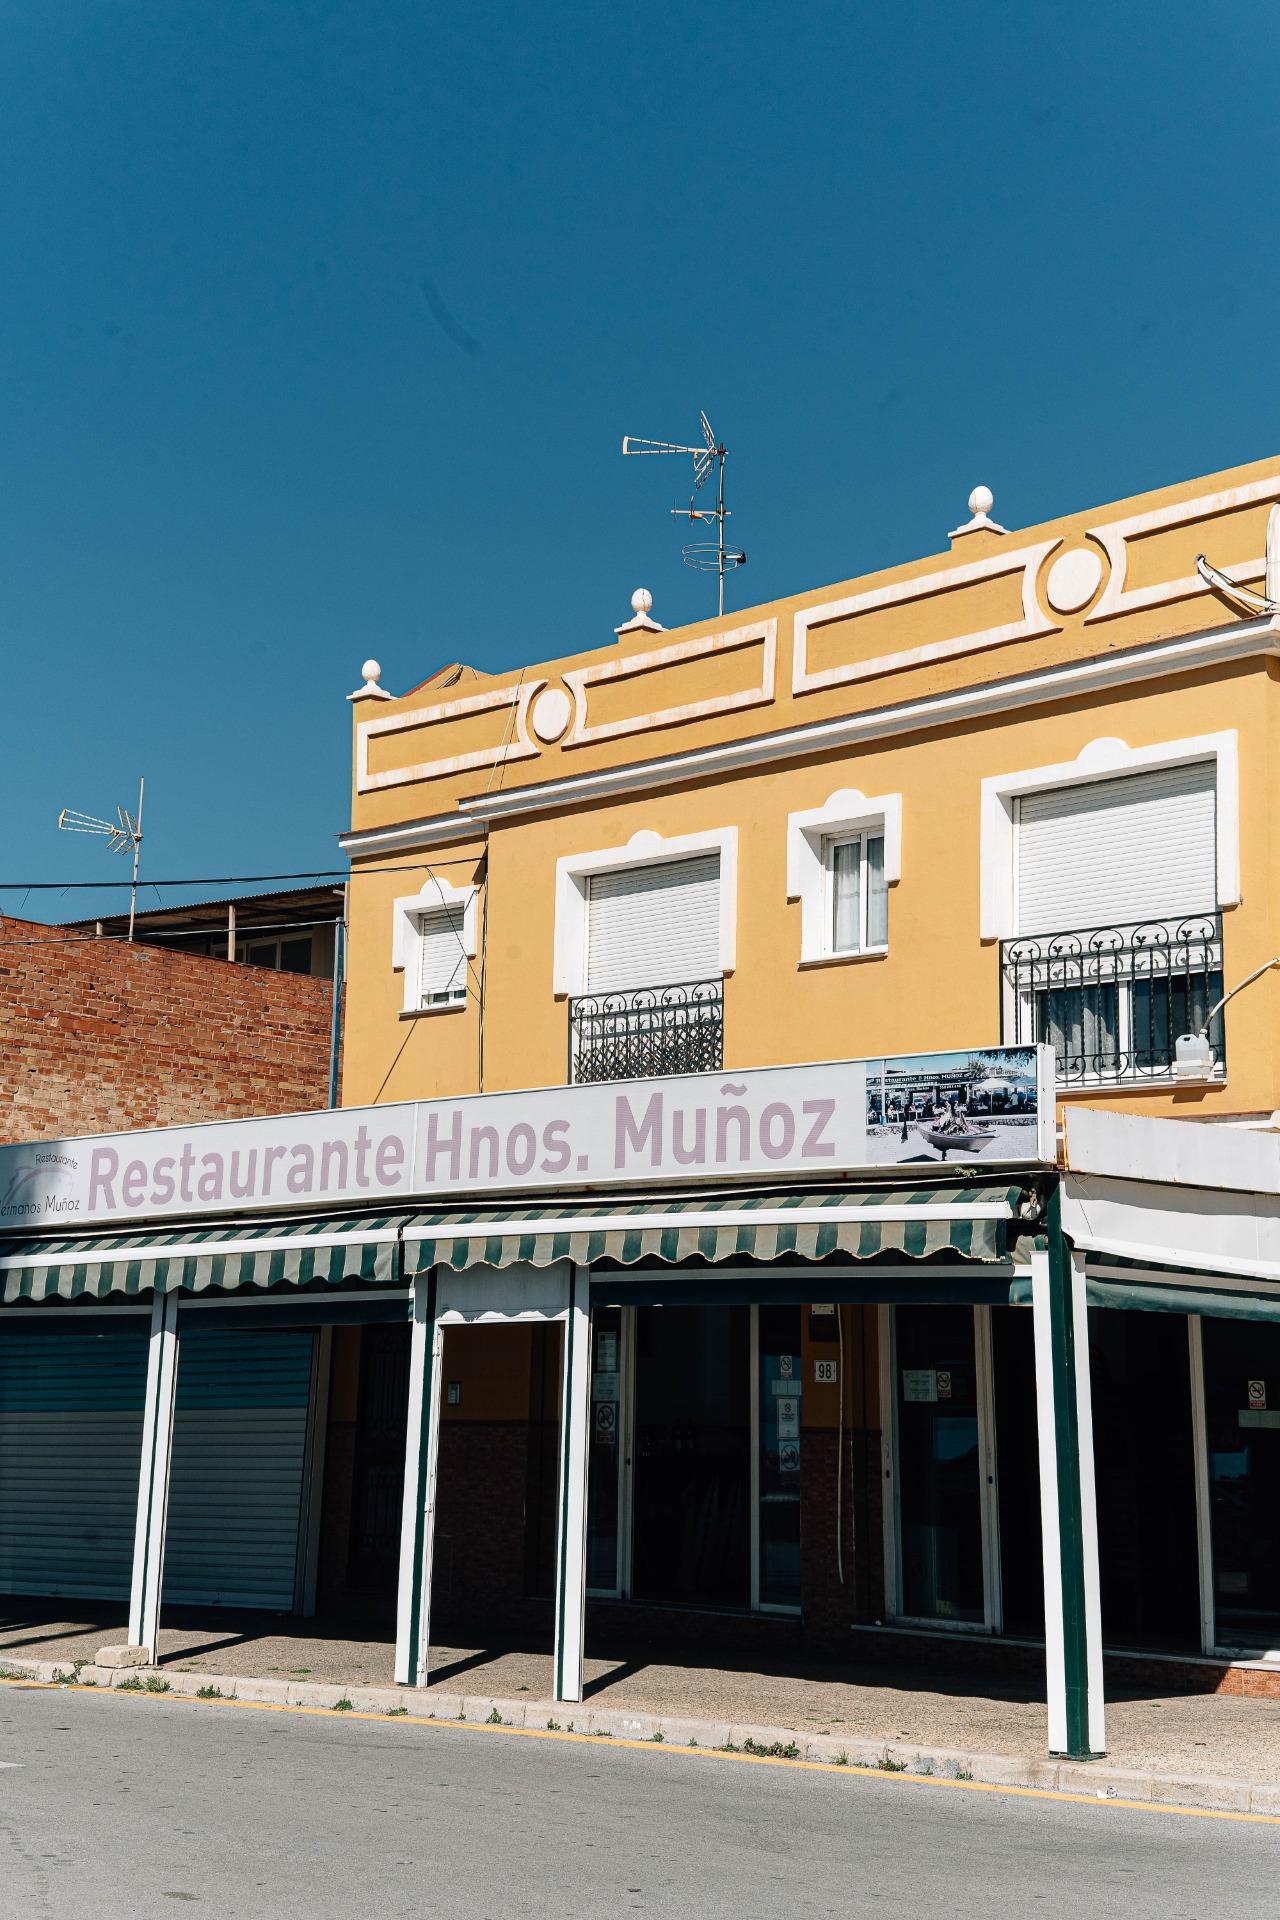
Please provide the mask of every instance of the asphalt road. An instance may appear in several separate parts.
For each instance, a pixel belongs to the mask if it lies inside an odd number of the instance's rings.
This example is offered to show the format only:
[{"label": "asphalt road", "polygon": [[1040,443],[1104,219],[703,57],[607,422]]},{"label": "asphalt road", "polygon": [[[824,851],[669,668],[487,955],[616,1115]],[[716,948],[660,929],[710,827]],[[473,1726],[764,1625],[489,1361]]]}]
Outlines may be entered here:
[{"label": "asphalt road", "polygon": [[467,1920],[646,1914],[689,1920],[795,1920],[795,1916],[1036,1915],[1206,1920],[1270,1907],[1280,1828],[831,1773],[511,1734],[0,1686],[0,1915],[15,1920],[154,1920],[191,1906],[226,1920],[353,1920],[465,1915]]}]

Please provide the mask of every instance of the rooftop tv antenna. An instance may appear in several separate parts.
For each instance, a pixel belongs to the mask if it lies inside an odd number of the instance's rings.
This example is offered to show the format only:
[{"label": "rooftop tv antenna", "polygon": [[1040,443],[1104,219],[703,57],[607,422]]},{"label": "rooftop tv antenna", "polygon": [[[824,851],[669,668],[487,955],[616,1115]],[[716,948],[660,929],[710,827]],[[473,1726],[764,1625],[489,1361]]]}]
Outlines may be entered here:
[{"label": "rooftop tv antenna", "polygon": [[[718,613],[724,615],[725,573],[746,564],[745,550],[725,545],[725,523],[730,513],[725,504],[725,469],[727,450],[723,443],[718,443],[705,412],[700,412],[700,422],[704,445],[689,446],[626,435],[622,442],[622,455],[684,455],[694,460],[694,489],[688,508],[672,509],[672,515],[696,522],[716,522],[717,536],[714,541],[690,542],[681,549],[684,563],[695,570],[716,573],[718,577]],[[713,469],[717,470],[718,485],[716,506],[697,507],[696,499]]]},{"label": "rooftop tv antenna", "polygon": [[125,852],[132,848],[133,860],[128,939],[133,942],[136,912],[145,781],[140,777],[136,816],[132,815],[122,806],[117,808],[116,822],[94,816],[74,808],[63,808],[58,817],[59,830],[91,834],[107,839],[109,852]]}]

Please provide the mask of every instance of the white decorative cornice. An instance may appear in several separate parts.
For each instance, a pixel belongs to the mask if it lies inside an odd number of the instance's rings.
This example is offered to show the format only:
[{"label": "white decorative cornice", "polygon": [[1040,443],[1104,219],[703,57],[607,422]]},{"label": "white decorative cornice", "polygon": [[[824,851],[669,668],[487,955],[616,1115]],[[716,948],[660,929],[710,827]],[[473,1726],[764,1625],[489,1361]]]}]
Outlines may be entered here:
[{"label": "white decorative cornice", "polygon": [[1225,627],[1044,669],[1032,673],[734,741],[524,787],[498,789],[460,802],[455,811],[389,827],[353,831],[339,837],[341,850],[358,857],[407,850],[473,835],[493,820],[561,809],[616,795],[662,788],[737,770],[832,751],[941,726],[970,722],[1005,712],[1074,699],[1119,686],[1216,667],[1255,656],[1280,656],[1280,619],[1234,622]]}]

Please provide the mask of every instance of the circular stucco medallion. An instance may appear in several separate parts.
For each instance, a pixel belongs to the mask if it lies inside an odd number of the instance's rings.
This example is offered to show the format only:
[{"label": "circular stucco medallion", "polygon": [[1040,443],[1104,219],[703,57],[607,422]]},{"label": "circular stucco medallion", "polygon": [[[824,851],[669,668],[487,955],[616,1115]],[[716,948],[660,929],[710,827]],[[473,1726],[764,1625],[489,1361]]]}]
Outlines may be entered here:
[{"label": "circular stucco medallion", "polygon": [[1075,612],[1084,607],[1093,596],[1102,580],[1102,558],[1090,548],[1071,549],[1060,555],[1051,565],[1046,584],[1046,592],[1049,603],[1058,612]]},{"label": "circular stucco medallion", "polygon": [[530,717],[533,732],[539,740],[545,743],[553,742],[561,736],[568,724],[571,713],[571,703],[568,694],[560,687],[550,687],[543,690],[534,701]]}]

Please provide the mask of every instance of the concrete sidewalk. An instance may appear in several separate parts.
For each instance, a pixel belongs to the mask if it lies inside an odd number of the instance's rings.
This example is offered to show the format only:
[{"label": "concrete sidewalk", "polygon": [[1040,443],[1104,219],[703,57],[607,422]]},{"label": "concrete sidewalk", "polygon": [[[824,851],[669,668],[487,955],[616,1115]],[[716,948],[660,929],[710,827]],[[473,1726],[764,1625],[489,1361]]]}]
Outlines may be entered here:
[{"label": "concrete sidewalk", "polygon": [[[321,1631],[312,1623],[182,1614],[161,1632],[161,1672],[176,1693],[216,1686],[222,1694],[329,1704],[336,1698],[377,1698],[376,1712],[400,1705],[436,1718],[486,1718],[495,1708],[512,1724],[598,1723],[619,1734],[624,1721],[668,1737],[722,1746],[731,1728],[763,1745],[824,1742],[823,1758],[846,1751],[851,1761],[932,1760],[935,1772],[969,1771],[977,1778],[1047,1784],[1046,1719],[1040,1676],[915,1670],[907,1662],[834,1666],[769,1662],[761,1655],[710,1666],[656,1651],[654,1657],[631,1649],[585,1661],[586,1698],[580,1710],[552,1704],[550,1654],[472,1645],[433,1646],[430,1685],[414,1693],[393,1687],[391,1640]],[[1124,1793],[1151,1798],[1133,1779],[1213,1782],[1193,1804],[1224,1804],[1221,1794],[1280,1793],[1280,1700],[1118,1688],[1107,1697],[1108,1777],[1125,1777]],[[82,1668],[91,1679],[96,1648],[125,1636],[116,1610],[103,1609],[96,1618],[15,1617],[13,1604],[0,1627],[0,1664],[50,1678]]]},{"label": "concrete sidewalk", "polygon": [[1280,1784],[1221,1775],[1119,1767],[1107,1761],[1081,1764],[906,1741],[805,1733],[793,1727],[597,1706],[590,1700],[575,1708],[531,1696],[457,1694],[437,1684],[422,1690],[263,1679],[179,1668],[108,1670],[87,1665],[74,1672],[49,1659],[5,1662],[0,1679],[95,1687],[253,1705],[488,1724],[501,1727],[711,1749],[1011,1787],[1022,1787],[1115,1800],[1213,1809],[1280,1820]]}]

